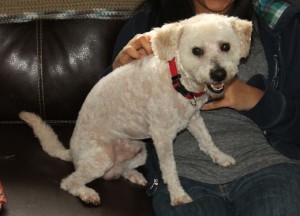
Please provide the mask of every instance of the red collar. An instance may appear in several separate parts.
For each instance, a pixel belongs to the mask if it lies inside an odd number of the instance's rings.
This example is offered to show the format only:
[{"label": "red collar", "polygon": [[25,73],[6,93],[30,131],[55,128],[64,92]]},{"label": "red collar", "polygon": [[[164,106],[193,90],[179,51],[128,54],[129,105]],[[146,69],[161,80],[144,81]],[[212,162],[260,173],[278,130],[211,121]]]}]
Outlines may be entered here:
[{"label": "red collar", "polygon": [[204,92],[196,93],[188,91],[180,81],[181,75],[179,74],[178,73],[176,65],[175,58],[169,61],[169,66],[171,74],[172,83],[176,91],[183,95],[185,97],[189,99],[195,99],[202,96],[206,93]]}]

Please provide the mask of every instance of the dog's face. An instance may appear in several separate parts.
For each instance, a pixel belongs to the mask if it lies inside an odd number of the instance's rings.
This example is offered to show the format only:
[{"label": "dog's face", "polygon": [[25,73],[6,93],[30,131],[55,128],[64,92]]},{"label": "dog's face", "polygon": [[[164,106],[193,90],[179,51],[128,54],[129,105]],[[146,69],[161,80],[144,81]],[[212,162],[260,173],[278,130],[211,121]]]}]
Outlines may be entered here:
[{"label": "dog's face", "polygon": [[164,25],[162,28],[154,29],[151,38],[154,55],[163,60],[168,61],[174,58],[180,66],[179,70],[192,88],[196,89],[196,86],[206,86],[208,92],[215,96],[215,95],[223,92],[225,83],[236,75],[240,59],[247,57],[249,53],[252,29],[252,22],[241,20],[236,18],[212,14],[202,14],[180,22]]}]

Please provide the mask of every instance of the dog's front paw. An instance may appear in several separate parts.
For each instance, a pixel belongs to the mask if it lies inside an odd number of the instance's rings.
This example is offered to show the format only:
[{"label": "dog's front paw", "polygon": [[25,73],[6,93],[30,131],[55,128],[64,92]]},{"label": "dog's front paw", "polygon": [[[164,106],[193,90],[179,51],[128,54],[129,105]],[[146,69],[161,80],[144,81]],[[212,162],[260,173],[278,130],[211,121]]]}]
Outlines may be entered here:
[{"label": "dog's front paw", "polygon": [[172,199],[171,200],[171,205],[174,206],[181,205],[192,202],[193,201],[191,197],[189,195],[185,194],[181,195],[183,196],[176,197]]},{"label": "dog's front paw", "polygon": [[235,165],[236,163],[235,159],[229,155],[222,153],[224,154],[220,154],[218,155],[214,158],[214,162],[220,165],[220,166],[229,167]]}]

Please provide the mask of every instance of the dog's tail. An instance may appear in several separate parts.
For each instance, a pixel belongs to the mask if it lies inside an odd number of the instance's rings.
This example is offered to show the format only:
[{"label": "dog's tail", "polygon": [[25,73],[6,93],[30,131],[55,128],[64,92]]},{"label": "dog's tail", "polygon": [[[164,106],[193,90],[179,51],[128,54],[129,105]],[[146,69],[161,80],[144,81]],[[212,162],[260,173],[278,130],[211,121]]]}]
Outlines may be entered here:
[{"label": "dog's tail", "polygon": [[24,121],[30,126],[33,128],[33,131],[36,136],[39,140],[44,151],[48,153],[51,156],[67,161],[72,161],[71,155],[70,154],[70,150],[65,148],[62,143],[58,140],[58,138],[56,134],[51,127],[44,122],[39,116],[33,113],[23,111],[19,113],[19,117]]}]

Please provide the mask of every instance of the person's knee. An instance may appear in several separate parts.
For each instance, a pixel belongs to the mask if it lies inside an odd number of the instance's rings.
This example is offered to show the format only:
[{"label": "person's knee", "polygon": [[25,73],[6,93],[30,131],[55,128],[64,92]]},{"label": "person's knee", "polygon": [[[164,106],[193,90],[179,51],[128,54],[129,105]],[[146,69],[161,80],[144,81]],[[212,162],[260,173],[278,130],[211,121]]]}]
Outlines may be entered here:
[{"label": "person's knee", "polygon": [[282,215],[289,216],[300,215],[300,210],[299,206],[300,200],[300,166],[289,164],[282,164],[270,167],[248,176],[241,182],[239,188],[235,193],[234,202],[236,215],[255,216],[269,216],[267,215],[278,216]]}]

